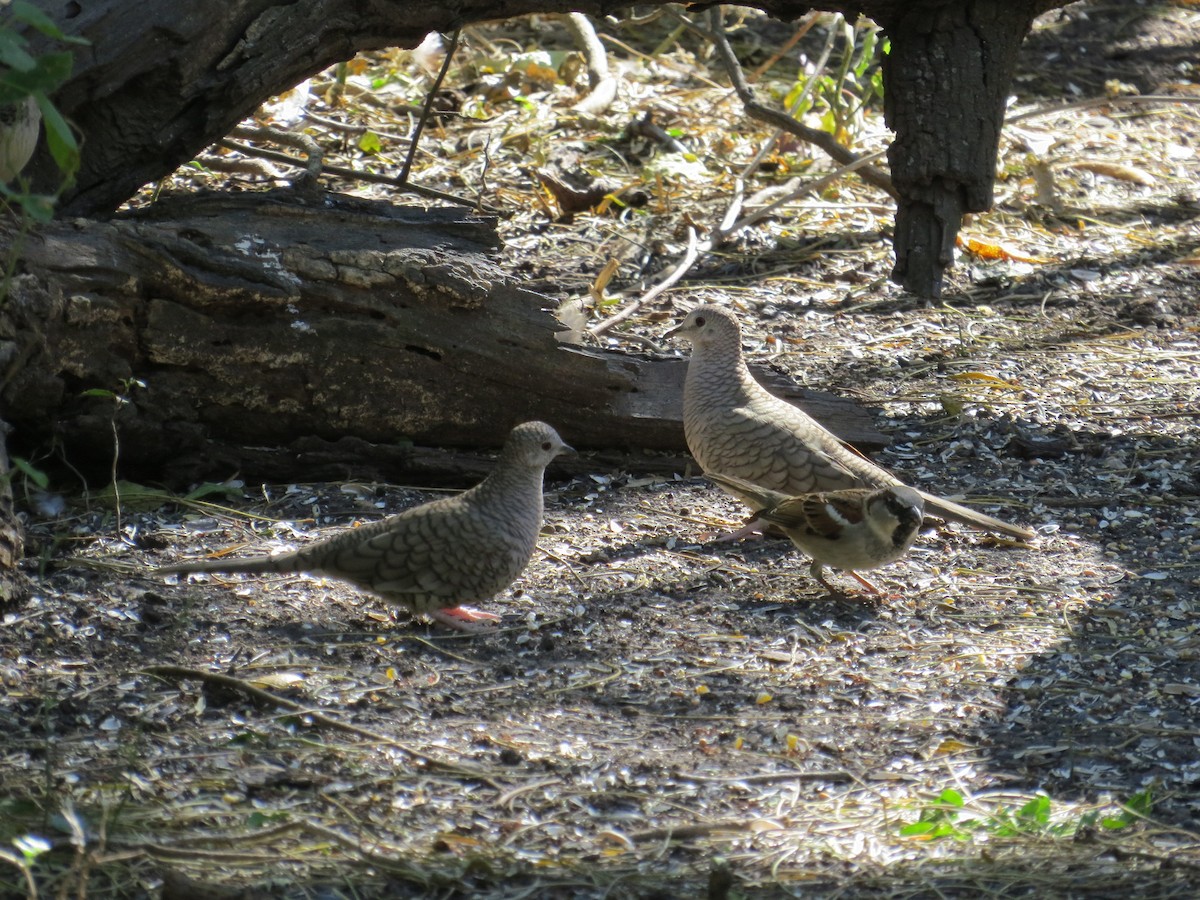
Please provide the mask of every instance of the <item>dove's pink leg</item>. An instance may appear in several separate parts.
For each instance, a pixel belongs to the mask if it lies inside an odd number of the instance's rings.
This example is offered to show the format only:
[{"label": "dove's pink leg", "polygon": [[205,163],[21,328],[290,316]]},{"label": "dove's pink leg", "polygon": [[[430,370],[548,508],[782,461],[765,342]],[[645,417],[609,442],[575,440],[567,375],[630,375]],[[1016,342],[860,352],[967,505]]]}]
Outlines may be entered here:
[{"label": "dove's pink leg", "polygon": [[496,615],[464,605],[455,607],[449,607],[430,611],[428,615],[436,621],[453,629],[466,632],[475,632],[491,630],[501,618]]}]

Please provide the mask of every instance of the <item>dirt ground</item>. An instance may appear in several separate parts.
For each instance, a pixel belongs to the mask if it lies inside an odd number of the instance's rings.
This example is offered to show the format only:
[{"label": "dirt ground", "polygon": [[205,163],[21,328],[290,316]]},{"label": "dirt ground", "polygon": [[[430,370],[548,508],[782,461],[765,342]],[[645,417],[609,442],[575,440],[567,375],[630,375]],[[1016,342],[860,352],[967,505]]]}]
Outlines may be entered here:
[{"label": "dirt ground", "polygon": [[[962,254],[942,303],[920,303],[888,283],[890,208],[885,196],[855,181],[799,201],[704,259],[682,283],[603,339],[610,345],[686,353],[660,338],[696,302],[719,302],[740,312],[749,353],[808,385],[842,393],[874,409],[894,443],[875,457],[914,485],[967,498],[1039,532],[1028,547],[930,521],[908,557],[874,575],[886,596],[831,597],[809,578],[803,556],[782,540],[705,543],[744,511],[693,473],[651,478],[633,467],[566,481],[549,469],[545,534],[526,573],[486,607],[504,618],[496,635],[463,637],[415,621],[339,584],[305,577],[154,577],[151,566],[206,553],[271,551],[428,500],[431,492],[378,484],[260,485],[145,510],[130,497],[120,514],[67,492],[26,497],[32,599],[0,614],[0,893],[103,897],[1113,897],[1193,897],[1200,878],[1200,215],[1200,7],[1178,4],[1083,3],[1045,15],[1025,47],[999,163],[996,209],[967,223],[966,236],[1010,250],[1001,260]],[[728,200],[729,178],[713,176],[623,218],[588,214],[553,222],[535,205],[507,223],[505,263],[555,301],[584,296],[607,255],[621,261],[610,314],[661,277],[683,250],[683,216],[714,222]],[[699,43],[684,42],[654,74],[678,82],[653,98],[644,59],[625,55],[624,115],[649,106],[706,160],[744,160],[758,139],[729,93],[694,74],[706,70]],[[497,145],[489,178],[512,201],[536,146]],[[874,150],[886,138],[877,112],[868,116],[857,149]],[[447,189],[471,182],[470,160],[441,173]],[[576,153],[604,155],[580,130],[561,138]],[[462,148],[471,142],[450,127],[436,139]],[[773,42],[791,30],[758,23]],[[775,162],[800,170],[796,149]]]}]

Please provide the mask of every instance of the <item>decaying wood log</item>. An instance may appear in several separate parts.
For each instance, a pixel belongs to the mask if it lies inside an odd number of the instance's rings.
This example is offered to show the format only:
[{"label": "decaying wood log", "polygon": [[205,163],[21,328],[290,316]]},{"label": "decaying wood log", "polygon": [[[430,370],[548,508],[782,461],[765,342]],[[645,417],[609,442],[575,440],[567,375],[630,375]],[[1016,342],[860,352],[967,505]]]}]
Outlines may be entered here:
[{"label": "decaying wood log", "polygon": [[[267,480],[373,477],[395,480],[478,474],[469,461],[438,466],[439,455],[415,452],[411,445],[494,449],[514,423],[535,417],[551,422],[576,448],[674,453],[657,464],[680,470],[684,445],[680,418],[684,362],[571,347],[557,340],[552,300],[524,289],[487,255],[498,245],[491,221],[454,210],[415,210],[342,196],[278,192],[268,195],[214,194],[180,198],[107,222],[56,223],[26,239],[22,269],[0,318],[0,356],[8,367],[0,393],[0,415],[15,426],[13,441],[31,448],[55,438],[77,468],[103,475],[111,468],[116,424],[122,475],[140,474],[174,486],[238,473]],[[788,393],[847,440],[869,447],[882,443],[865,413],[840,398],[792,389]]]}]

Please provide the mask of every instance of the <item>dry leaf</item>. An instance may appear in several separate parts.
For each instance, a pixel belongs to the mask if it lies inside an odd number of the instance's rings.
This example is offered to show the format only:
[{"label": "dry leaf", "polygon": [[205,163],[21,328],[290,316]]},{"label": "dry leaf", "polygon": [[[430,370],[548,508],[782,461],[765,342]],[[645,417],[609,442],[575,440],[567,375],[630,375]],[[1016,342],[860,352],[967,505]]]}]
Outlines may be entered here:
[{"label": "dry leaf", "polygon": [[1055,261],[1051,258],[1025,255],[1003,244],[983,241],[972,238],[965,238],[960,235],[955,242],[959,247],[982,259],[992,260],[1001,259],[1033,264],[1046,264]]},{"label": "dry leaf", "polygon": [[619,260],[615,258],[610,258],[598,275],[589,289],[589,293],[598,304],[604,301],[606,288],[617,271],[619,267]]},{"label": "dry leaf", "polygon": [[277,672],[275,673],[267,673],[247,679],[247,683],[263,689],[284,689],[304,680],[304,675],[296,672]]},{"label": "dry leaf", "polygon": [[1092,172],[1097,174],[1146,186],[1151,186],[1157,183],[1155,177],[1144,170],[1130,166],[1102,161],[1080,161],[1067,163],[1065,167]]},{"label": "dry leaf", "polygon": [[948,755],[974,749],[969,745],[953,738],[943,739],[934,751],[934,755]]},{"label": "dry leaf", "polygon": [[1021,390],[1020,386],[1003,378],[985,373],[979,372],[966,372],[962,373],[956,373],[949,376],[951,380],[962,382],[971,382],[982,383],[990,386],[1012,390]]}]

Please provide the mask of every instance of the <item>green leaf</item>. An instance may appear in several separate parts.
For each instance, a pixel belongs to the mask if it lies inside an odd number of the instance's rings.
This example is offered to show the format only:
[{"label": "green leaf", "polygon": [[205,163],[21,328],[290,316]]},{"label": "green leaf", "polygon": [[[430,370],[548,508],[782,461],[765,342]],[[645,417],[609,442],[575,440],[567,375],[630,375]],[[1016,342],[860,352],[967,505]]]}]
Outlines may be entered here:
[{"label": "green leaf", "polygon": [[1147,817],[1151,814],[1153,802],[1151,790],[1147,788],[1130,796],[1123,806],[1133,813],[1139,816]]},{"label": "green leaf", "polygon": [[285,812],[265,813],[257,811],[247,817],[246,824],[251,828],[261,828],[270,825],[289,821],[289,816]]},{"label": "green leaf", "polygon": [[27,43],[24,38],[7,29],[0,28],[0,63],[10,67],[18,72],[28,72],[34,69],[36,62],[33,56],[26,49]]},{"label": "green leaf", "polygon": [[[9,103],[40,91],[51,93],[69,78],[73,65],[73,56],[67,51],[43,54],[36,58],[32,67],[23,70],[11,69],[0,74],[0,102]],[[5,32],[0,28],[0,44]]]},{"label": "green leaf", "polygon": [[162,489],[152,488],[131,482],[120,481],[114,486],[111,482],[97,493],[96,500],[115,507],[118,499],[122,507],[131,510],[145,511],[149,512],[159,508],[174,499],[170,493]]},{"label": "green leaf", "polygon": [[116,399],[116,394],[110,390],[99,388],[95,388],[91,389],[88,389],[80,393],[80,397],[97,397],[107,399]]},{"label": "green leaf", "polygon": [[919,821],[902,827],[899,832],[901,836],[917,836],[928,835],[935,830],[937,826],[935,823],[926,821]]},{"label": "green leaf", "polygon": [[47,223],[53,219],[57,196],[27,193],[22,190],[15,190],[4,185],[0,185],[0,194],[12,202],[20,205],[32,221],[39,223]]},{"label": "green leaf", "polygon": [[14,456],[10,459],[14,467],[22,472],[28,479],[32,481],[40,488],[44,490],[49,486],[49,479],[45,472],[31,465],[28,461],[20,457]]},{"label": "green leaf", "polygon": [[11,6],[14,18],[34,28],[47,37],[66,42],[84,45],[91,44],[86,39],[65,34],[43,11],[25,0],[15,0]]},{"label": "green leaf", "polygon": [[383,148],[381,140],[377,134],[368,130],[358,139],[358,146],[360,150],[366,153],[375,154],[381,152]]},{"label": "green leaf", "polygon": [[1038,825],[1048,824],[1050,811],[1050,798],[1045,795],[1039,795],[1022,806],[1016,813],[1016,818],[1025,823],[1034,823]]},{"label": "green leaf", "polygon": [[58,167],[68,181],[72,180],[80,165],[80,148],[73,132],[68,124],[48,97],[39,92],[34,95],[42,112],[48,147]]},{"label": "green leaf", "polygon": [[938,801],[943,804],[958,807],[964,807],[964,799],[959,791],[948,787],[939,794]]}]

